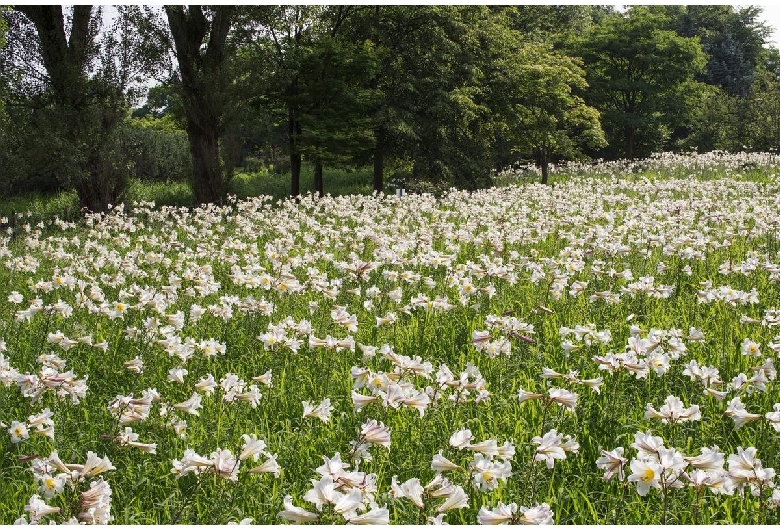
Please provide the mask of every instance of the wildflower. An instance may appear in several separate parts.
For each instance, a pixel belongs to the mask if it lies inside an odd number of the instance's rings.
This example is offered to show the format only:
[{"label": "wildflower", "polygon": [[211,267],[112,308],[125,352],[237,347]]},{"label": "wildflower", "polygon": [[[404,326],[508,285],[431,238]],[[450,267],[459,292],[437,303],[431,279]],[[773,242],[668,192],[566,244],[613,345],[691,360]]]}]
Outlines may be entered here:
[{"label": "wildflower", "polygon": [[745,486],[750,486],[755,495],[759,490],[759,488],[764,486],[775,487],[771,480],[775,474],[774,468],[763,468],[761,460],[756,457],[757,450],[754,446],[744,450],[741,446],[737,448],[737,454],[733,454],[728,457],[728,463],[729,465],[728,474],[738,488],[742,491]]},{"label": "wildflower", "polygon": [[130,361],[124,362],[123,365],[128,371],[133,372],[139,374],[143,372],[144,366],[142,359],[137,356]]},{"label": "wildflower", "polygon": [[492,510],[484,506],[479,511],[477,518],[477,523],[483,525],[497,525],[511,522],[515,519],[515,514],[518,508],[517,504],[513,503],[506,505],[499,501],[498,506]]},{"label": "wildflower", "polygon": [[776,431],[780,432],[780,403],[773,404],[773,412],[769,412],[765,414],[765,417]]},{"label": "wildflower", "polygon": [[735,424],[735,428],[739,428],[752,421],[763,418],[761,414],[750,413],[746,410],[739,397],[736,397],[730,401],[725,414],[726,415],[732,418]]},{"label": "wildflower", "polygon": [[11,436],[11,443],[17,444],[24,440],[29,439],[29,433],[26,424],[16,421],[12,421],[10,428],[9,427],[8,432]]},{"label": "wildflower", "polygon": [[404,398],[400,399],[400,402],[410,407],[415,408],[418,410],[420,417],[423,417],[426,409],[430,402],[430,398],[426,392],[421,391],[416,394],[408,398]]},{"label": "wildflower", "polygon": [[689,482],[691,486],[697,489],[704,487],[710,489],[713,493],[730,495],[734,493],[735,486],[733,481],[724,470],[712,470],[708,471],[701,469],[695,469],[689,473],[683,473],[683,475]]},{"label": "wildflower", "polygon": [[317,418],[326,423],[329,421],[333,408],[330,403],[330,398],[325,398],[321,403],[315,406],[306,401],[302,401],[303,407],[303,418],[308,417]]},{"label": "wildflower", "polygon": [[375,402],[380,400],[379,396],[368,396],[362,395],[358,393],[353,390],[351,394],[352,398],[353,406],[354,411],[357,412],[370,403]]},{"label": "wildflower", "polygon": [[640,496],[646,496],[651,488],[661,489],[660,481],[662,474],[662,469],[660,464],[652,461],[633,459],[630,464],[632,473],[628,478],[628,482],[635,482],[637,490]]},{"label": "wildflower", "polygon": [[424,508],[422,497],[424,491],[418,478],[411,478],[399,485],[397,482],[397,476],[393,476],[391,480],[391,495],[395,498],[407,498],[412,501],[412,503],[422,509]]},{"label": "wildflower", "polygon": [[259,466],[253,468],[248,471],[250,473],[272,473],[275,477],[279,477],[281,472],[281,468],[276,460],[277,456],[276,454],[270,456],[268,460]]},{"label": "wildflower", "polygon": [[270,456],[270,454],[265,451],[266,443],[258,438],[256,434],[243,434],[242,438],[244,441],[241,454],[239,456],[239,460],[244,460],[251,458],[255,461],[259,460],[260,455]]},{"label": "wildflower", "polygon": [[176,409],[186,413],[194,415],[199,416],[198,409],[202,408],[202,397],[196,392],[194,392],[191,397],[187,400],[183,402],[171,405]]},{"label": "wildflower", "polygon": [[688,464],[697,469],[708,471],[715,471],[722,470],[725,460],[725,456],[716,445],[711,448],[705,447],[700,448],[700,455],[693,457],[686,457],[685,459]]},{"label": "wildflower", "polygon": [[522,524],[545,525],[549,525],[553,523],[554,514],[547,503],[543,503],[532,508],[520,507],[519,510],[521,514],[519,522]]},{"label": "wildflower", "polygon": [[604,480],[610,480],[616,473],[620,482],[624,481],[625,475],[623,467],[628,460],[623,457],[624,449],[623,447],[618,447],[612,451],[601,450],[602,457],[596,460],[596,464],[599,469],[605,469]]},{"label": "wildflower", "polygon": [[47,475],[40,477],[40,483],[39,490],[45,499],[48,500],[52,498],[57,494],[62,493],[67,482],[67,478],[71,475],[63,473],[61,473],[55,476]]},{"label": "wildflower", "polygon": [[321,476],[329,476],[335,480],[341,478],[344,474],[344,470],[348,469],[351,466],[347,463],[342,462],[340,453],[336,453],[332,459],[325,456],[323,456],[324,464],[318,467],[316,470]]},{"label": "wildflower", "polygon": [[292,498],[290,495],[286,495],[283,500],[283,504],[285,509],[277,514],[277,517],[281,518],[296,524],[300,524],[315,521],[319,519],[319,514],[307,511],[303,508],[297,507],[292,504]]},{"label": "wildflower", "polygon": [[249,403],[252,408],[256,408],[258,405],[262,395],[256,385],[251,385],[246,392],[239,392],[235,393],[235,400],[241,401]]},{"label": "wildflower", "polygon": [[186,376],[188,372],[185,368],[173,368],[169,370],[167,378],[168,381],[183,384],[184,382],[184,376]]},{"label": "wildflower", "polygon": [[32,415],[28,417],[28,427],[35,427],[35,432],[54,439],[54,424],[52,420],[53,414],[49,408],[46,408],[37,415]]},{"label": "wildflower", "polygon": [[385,507],[380,507],[375,504],[371,506],[370,510],[360,515],[345,516],[346,522],[353,525],[389,525],[389,510]]},{"label": "wildflower", "polygon": [[600,394],[600,387],[603,383],[603,377],[598,377],[598,378],[582,380],[578,381],[591,389],[598,394]]},{"label": "wildflower", "polygon": [[473,435],[469,429],[464,428],[456,432],[451,436],[449,441],[449,445],[458,449],[464,449],[470,444],[473,439]]},{"label": "wildflower", "polygon": [[561,388],[550,388],[548,399],[556,403],[566,409],[573,412],[578,398],[577,394],[573,393]]},{"label": "wildflower", "polygon": [[656,411],[652,404],[648,403],[646,407],[645,419],[661,419],[662,423],[684,423],[682,422],[701,420],[701,415],[698,405],[693,405],[689,408],[685,408],[683,402],[675,396],[667,396],[664,406],[661,406],[660,411]]},{"label": "wildflower", "polygon": [[497,441],[493,439],[489,439],[482,442],[475,444],[470,444],[465,447],[472,451],[478,452],[490,458],[494,457],[498,454],[498,450]]},{"label": "wildflower", "polygon": [[635,441],[631,445],[631,447],[638,450],[638,458],[644,460],[653,459],[657,459],[660,450],[664,448],[664,443],[662,437],[653,436],[651,432],[645,433],[635,432]]},{"label": "wildflower", "polygon": [[234,482],[238,481],[238,472],[239,462],[234,456],[230,450],[217,448],[217,450],[211,453],[210,457],[214,472],[218,476],[225,478]]},{"label": "wildflower", "polygon": [[88,451],[87,456],[87,460],[83,466],[72,465],[71,467],[75,468],[78,473],[79,480],[100,475],[103,473],[116,469],[111,463],[109,459],[105,456],[102,459],[98,457],[96,453]]},{"label": "wildflower", "polygon": [[554,465],[554,460],[564,460],[566,456],[562,445],[563,435],[559,434],[554,428],[542,437],[536,436],[531,441],[538,446],[535,452],[534,461],[545,461],[547,468],[552,469]]},{"label": "wildflower", "polygon": [[511,464],[508,462],[501,463],[492,461],[489,457],[484,456],[477,453],[469,467],[473,473],[473,479],[476,486],[482,491],[494,490],[498,485],[498,480],[506,481],[511,475]]},{"label": "wildflower", "polygon": [[386,427],[382,422],[378,422],[375,420],[370,420],[362,425],[360,434],[363,439],[368,442],[383,446],[389,449],[391,443],[390,436],[390,429]]},{"label": "wildflower", "polygon": [[253,377],[252,380],[263,384],[267,387],[271,388],[273,386],[272,381],[272,371],[270,368],[267,372],[260,376]]},{"label": "wildflower", "polygon": [[518,398],[520,403],[531,400],[541,399],[545,397],[543,394],[531,393],[520,389],[518,392]]},{"label": "wildflower", "polygon": [[461,486],[455,486],[452,492],[447,497],[445,502],[437,509],[437,513],[443,513],[453,509],[468,508],[468,496]]},{"label": "wildflower", "polygon": [[336,489],[337,486],[330,475],[324,476],[318,481],[312,480],[313,487],[304,494],[304,500],[311,502],[315,505],[318,511],[322,511],[323,506],[327,504],[335,504],[338,498],[339,494]]},{"label": "wildflower", "polygon": [[39,495],[33,494],[30,498],[28,504],[24,506],[24,510],[30,514],[31,521],[36,522],[45,516],[61,512],[61,508],[57,507],[48,506],[43,499],[41,499]]},{"label": "wildflower", "polygon": [[110,515],[112,491],[109,485],[101,477],[97,481],[90,482],[90,489],[80,494],[80,511],[77,516],[80,521],[92,524],[107,524],[115,519]]},{"label": "wildflower", "polygon": [[124,432],[115,438],[120,446],[128,446],[135,447],[146,453],[152,454],[156,454],[156,444],[143,443],[137,441],[139,435],[133,432],[131,427],[125,427]]},{"label": "wildflower", "polygon": [[760,344],[753,341],[746,337],[741,344],[741,354],[745,356],[756,357],[761,357],[760,348]]},{"label": "wildflower", "polygon": [[439,451],[438,455],[434,455],[431,464],[431,470],[438,472],[463,469],[461,467],[455,464],[446,458],[442,456],[442,451]]}]

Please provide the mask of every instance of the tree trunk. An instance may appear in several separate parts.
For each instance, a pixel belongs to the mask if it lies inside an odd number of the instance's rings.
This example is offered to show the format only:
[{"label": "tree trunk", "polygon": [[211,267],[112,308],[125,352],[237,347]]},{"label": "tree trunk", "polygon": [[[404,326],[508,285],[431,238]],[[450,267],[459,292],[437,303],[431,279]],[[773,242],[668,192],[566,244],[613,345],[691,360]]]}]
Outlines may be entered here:
[{"label": "tree trunk", "polygon": [[61,6],[20,6],[14,6],[35,24],[41,59],[47,73],[52,105],[36,113],[46,134],[54,133],[60,140],[59,148],[51,147],[57,160],[60,181],[67,186],[73,186],[78,194],[80,206],[94,212],[105,211],[108,205],[117,201],[125,188],[127,175],[117,168],[114,133],[123,113],[124,98],[119,88],[90,80],[88,74],[91,50],[95,44],[95,37],[90,31],[95,14],[91,5],[75,6],[68,21]]},{"label": "tree trunk", "polygon": [[314,187],[318,197],[324,197],[323,171],[323,166],[322,162],[318,160],[315,164],[314,173]]},{"label": "tree trunk", "polygon": [[206,130],[190,124],[188,128],[188,136],[193,164],[193,172],[192,185],[193,193],[196,204],[215,203],[220,205],[227,191],[223,182],[219,151],[219,136],[214,130]]},{"label": "tree trunk", "polygon": [[291,189],[290,196],[296,197],[300,195],[300,175],[302,162],[302,158],[300,154],[291,150],[290,156],[291,174]]},{"label": "tree trunk", "polygon": [[535,160],[537,167],[541,168],[542,175],[541,184],[545,185],[548,184],[549,166],[549,154],[546,148],[538,148],[535,152]]},{"label": "tree trunk", "polygon": [[219,6],[214,8],[212,20],[208,21],[201,6],[188,6],[186,13],[182,5],[166,5],[165,9],[173,41],[181,77],[181,84],[190,150],[193,160],[193,172],[192,187],[196,203],[221,203],[228,190],[229,179],[224,175],[219,152],[219,142],[224,123],[224,92],[227,81],[224,65],[228,58],[227,40],[236,6]]}]

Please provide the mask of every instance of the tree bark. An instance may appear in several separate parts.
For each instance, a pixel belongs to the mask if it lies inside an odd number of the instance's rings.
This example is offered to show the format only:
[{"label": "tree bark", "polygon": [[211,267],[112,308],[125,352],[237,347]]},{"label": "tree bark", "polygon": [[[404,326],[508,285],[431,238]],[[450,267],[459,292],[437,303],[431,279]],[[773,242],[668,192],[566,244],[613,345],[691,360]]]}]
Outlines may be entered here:
[{"label": "tree bark", "polygon": [[55,99],[59,105],[70,106],[76,104],[83,96],[82,92],[86,81],[86,68],[89,57],[88,45],[94,37],[89,33],[89,25],[92,13],[92,6],[86,5],[74,6],[70,37],[68,41],[65,32],[65,23],[62,7],[58,5],[38,6],[19,5],[14,8],[23,13],[35,24],[40,42],[40,53],[50,81]]},{"label": "tree bark", "polygon": [[214,132],[188,124],[188,137],[193,164],[193,179],[192,184],[193,194],[197,203],[221,203],[226,191],[223,186],[221,162],[219,154],[219,137]]},{"label": "tree bark", "polygon": [[[214,16],[211,22],[207,20],[200,6],[189,6],[186,13],[182,5],[165,6],[181,77],[181,85],[188,136],[193,163],[192,187],[196,203],[221,203],[228,191],[228,181],[222,167],[219,148],[223,125],[223,86],[226,82],[224,68],[227,58],[226,43],[236,6],[218,6],[214,8]],[[200,50],[204,42],[208,42],[205,52]]]},{"label": "tree bark", "polygon": [[296,197],[300,195],[300,176],[302,161],[301,153],[291,151],[290,155],[291,173],[291,189],[290,196]]}]

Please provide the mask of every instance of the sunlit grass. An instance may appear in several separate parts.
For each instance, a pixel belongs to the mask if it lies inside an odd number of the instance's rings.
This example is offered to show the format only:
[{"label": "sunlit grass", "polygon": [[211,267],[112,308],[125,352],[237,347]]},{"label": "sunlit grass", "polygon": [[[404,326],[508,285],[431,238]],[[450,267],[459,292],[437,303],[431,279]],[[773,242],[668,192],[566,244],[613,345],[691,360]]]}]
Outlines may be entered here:
[{"label": "sunlit grass", "polygon": [[[99,473],[111,489],[109,517],[122,524],[223,524],[249,518],[256,524],[284,522],[285,496],[323,523],[340,523],[376,509],[390,523],[425,524],[453,493],[432,497],[433,485],[421,495],[422,509],[398,488],[416,478],[422,488],[438,479],[431,462],[439,452],[459,468],[441,474],[468,497],[461,506],[442,512],[445,523],[473,524],[500,505],[516,503],[513,522],[521,522],[521,508],[548,504],[553,522],[573,524],[777,524],[777,487],[746,477],[743,495],[693,487],[688,475],[679,475],[680,487],[653,487],[642,497],[633,481],[607,480],[596,462],[605,452],[623,447],[625,477],[638,453],[634,437],[650,431],[687,458],[717,445],[726,479],[735,480],[729,456],[752,447],[765,470],[779,467],[778,434],[769,416],[778,400],[776,377],[770,370],[780,345],[772,310],[780,307],[777,231],[780,187],[771,167],[715,178],[707,173],[679,181],[655,166],[644,173],[559,179],[554,188],[531,184],[471,194],[454,192],[438,199],[431,196],[381,197],[347,195],[274,204],[276,193],[240,176],[235,184],[267,198],[232,202],[221,208],[185,209],[188,191],[181,185],[134,185],[130,192],[137,200],[72,224],[17,226],[14,239],[4,234],[0,251],[0,407],[0,523],[33,518],[30,496],[43,494],[31,465],[55,451],[66,464],[83,464],[91,451],[116,468]],[[337,455],[354,470],[370,474],[357,484],[361,506],[342,514],[330,503],[317,508],[312,485],[323,477],[316,469]],[[241,455],[247,434],[266,444],[257,461],[250,457],[219,473],[207,464],[200,474],[173,472],[190,450],[208,460],[221,449]],[[86,520],[83,494],[97,478],[75,476],[45,503],[61,510],[40,521]],[[669,424],[645,415],[649,406],[659,410],[671,395],[700,408],[701,420]],[[547,467],[533,440],[554,430],[576,442]],[[370,418],[390,428],[390,448],[374,443],[358,451],[352,445]],[[627,364],[600,370],[598,359],[624,355],[635,346],[645,373],[638,377]],[[721,382],[708,386],[684,373],[690,362],[718,369]],[[512,468],[492,489],[475,479],[486,462]],[[547,396],[553,387],[577,394],[573,408],[542,397],[520,402],[520,391]],[[138,421],[119,420],[144,393],[158,396]],[[36,433],[31,416],[51,410],[54,439]],[[303,417],[304,401],[316,406],[328,398],[334,410],[323,418]],[[758,418],[739,426],[729,403],[736,397]],[[154,454],[122,443],[126,421],[141,443],[156,444]],[[74,400],[67,382],[86,378],[87,394]],[[12,441],[12,422],[26,423],[30,438]],[[489,440],[515,448],[505,460],[491,452]],[[338,181],[360,187],[366,176],[343,173]],[[474,437],[459,449],[452,440],[465,428]],[[194,393],[201,401],[195,415],[182,410]],[[375,401],[356,411],[353,392]],[[273,460],[279,472],[247,472]],[[217,384],[211,393],[198,385],[209,373]],[[746,338],[758,344],[758,355],[743,354]],[[368,370],[367,382],[356,384],[361,370]],[[424,393],[432,402],[414,409]],[[186,368],[181,383],[171,373]],[[40,387],[26,373],[49,382]],[[727,393],[722,401],[706,389]]]}]

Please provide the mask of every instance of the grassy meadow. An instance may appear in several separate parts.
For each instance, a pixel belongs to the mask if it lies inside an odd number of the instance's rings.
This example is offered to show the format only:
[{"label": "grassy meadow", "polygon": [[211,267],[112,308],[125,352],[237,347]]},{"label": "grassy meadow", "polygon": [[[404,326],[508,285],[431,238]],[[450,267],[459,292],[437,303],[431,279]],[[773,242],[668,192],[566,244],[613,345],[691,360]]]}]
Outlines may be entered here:
[{"label": "grassy meadow", "polygon": [[353,194],[283,200],[243,178],[241,192],[223,206],[185,207],[186,190],[167,187],[115,206],[109,213],[69,219],[45,215],[61,207],[41,198],[37,206],[1,205],[21,214],[0,239],[0,523],[224,524],[229,523],[475,524],[526,523],[585,524],[775,524],[779,523],[780,405],[775,360],[780,352],[780,174],[772,156],[708,154],[558,169],[551,186],[538,185],[532,172],[520,170],[500,176],[501,187],[470,193],[454,190],[444,195],[371,196],[355,176]]}]

